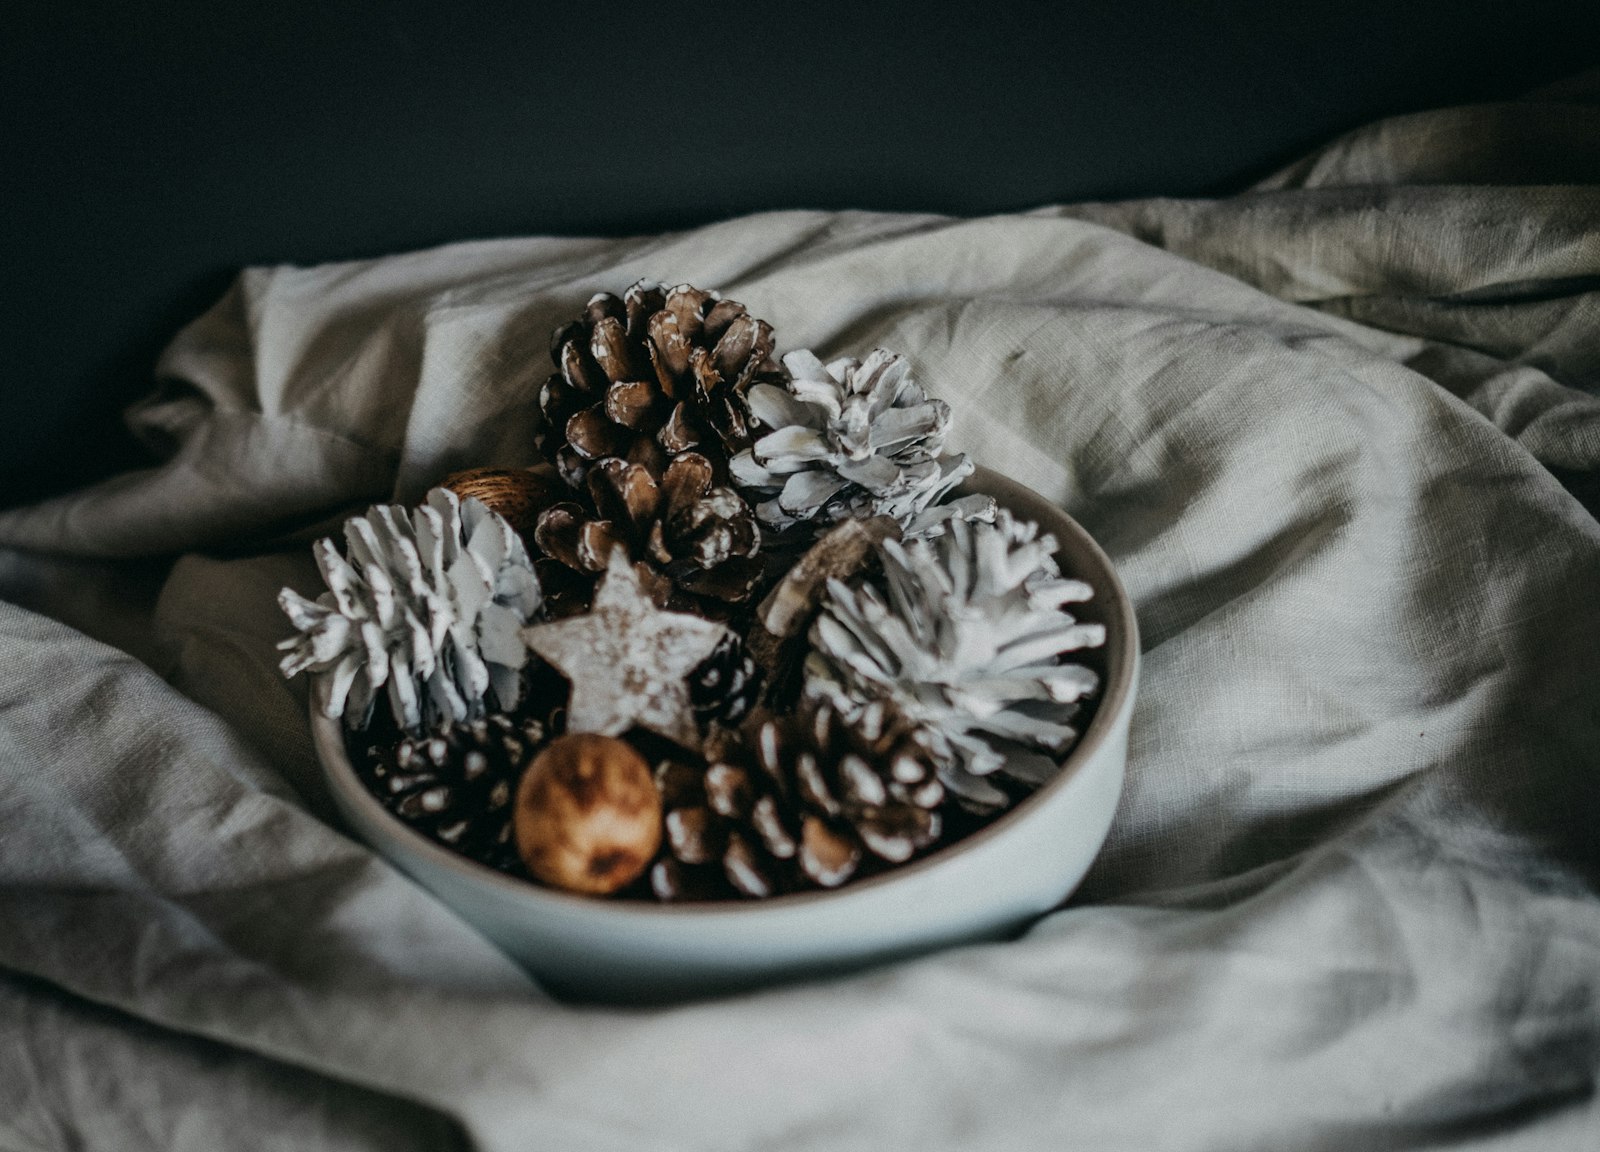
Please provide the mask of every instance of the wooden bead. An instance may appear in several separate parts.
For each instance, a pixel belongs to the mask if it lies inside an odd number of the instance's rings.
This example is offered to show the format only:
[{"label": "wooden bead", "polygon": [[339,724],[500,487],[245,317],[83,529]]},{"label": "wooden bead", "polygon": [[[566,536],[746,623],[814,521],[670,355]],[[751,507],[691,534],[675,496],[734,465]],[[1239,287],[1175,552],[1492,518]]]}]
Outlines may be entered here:
[{"label": "wooden bead", "polygon": [[452,473],[441,482],[441,486],[449,489],[462,499],[475,498],[508,521],[513,529],[531,542],[539,513],[561,498],[562,494],[555,479],[539,469],[511,468],[474,468]]},{"label": "wooden bead", "polygon": [[648,868],[661,843],[662,808],[648,763],[628,742],[614,737],[580,733],[563,736],[545,747],[528,765],[518,788],[514,824],[518,852],[529,870],[541,882],[566,890],[595,895],[607,895],[628,886]]}]

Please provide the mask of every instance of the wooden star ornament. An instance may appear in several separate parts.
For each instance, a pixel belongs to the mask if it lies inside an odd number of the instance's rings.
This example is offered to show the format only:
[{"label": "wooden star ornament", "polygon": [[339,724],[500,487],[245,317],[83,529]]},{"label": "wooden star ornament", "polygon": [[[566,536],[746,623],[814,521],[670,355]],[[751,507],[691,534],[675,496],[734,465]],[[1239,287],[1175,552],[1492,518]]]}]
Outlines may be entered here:
[{"label": "wooden star ornament", "polygon": [[692,615],[659,610],[646,594],[635,570],[620,547],[614,551],[588,614],[532,626],[522,633],[525,643],[572,682],[566,730],[616,736],[634,726],[656,733],[698,752],[702,740],[691,706],[687,678],[729,632],[725,626]]}]

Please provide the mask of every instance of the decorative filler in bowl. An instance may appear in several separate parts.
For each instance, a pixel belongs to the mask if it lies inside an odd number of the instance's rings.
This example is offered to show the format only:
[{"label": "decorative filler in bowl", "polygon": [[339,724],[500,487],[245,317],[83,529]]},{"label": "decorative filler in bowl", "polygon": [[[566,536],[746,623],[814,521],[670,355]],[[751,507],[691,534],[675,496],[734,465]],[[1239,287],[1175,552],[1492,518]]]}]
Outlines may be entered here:
[{"label": "decorative filler in bowl", "polygon": [[[1104,835],[1120,782],[1137,651],[1132,617],[1109,565],[1080,529],[1051,508],[1031,518],[1017,504],[1042,501],[944,451],[949,409],[917,386],[906,358],[883,350],[826,363],[804,350],[775,359],[773,328],[715,292],[637,283],[621,298],[602,293],[552,340],[556,370],[542,390],[541,466],[524,469],[479,468],[445,477],[417,508],[376,507],[346,523],[344,550],[324,539],[314,549],[327,589],[315,602],[285,588],[279,600],[298,633],[282,643],[284,674],[312,673],[320,750],[337,798],[357,829],[540,972],[583,986],[609,963],[640,993],[724,986],[725,977],[807,969],[996,930],[965,913],[958,925],[859,947],[773,946],[754,959],[685,959],[697,946],[644,932],[681,981],[652,984],[614,917],[627,911],[783,907],[815,890],[864,891],[983,838],[1034,792],[1054,788],[1111,675],[1114,780],[1094,804],[1097,837],[1065,887],[1075,884]],[[1062,572],[1046,517],[1066,525],[1091,571]],[[536,927],[506,925],[528,907]]]}]

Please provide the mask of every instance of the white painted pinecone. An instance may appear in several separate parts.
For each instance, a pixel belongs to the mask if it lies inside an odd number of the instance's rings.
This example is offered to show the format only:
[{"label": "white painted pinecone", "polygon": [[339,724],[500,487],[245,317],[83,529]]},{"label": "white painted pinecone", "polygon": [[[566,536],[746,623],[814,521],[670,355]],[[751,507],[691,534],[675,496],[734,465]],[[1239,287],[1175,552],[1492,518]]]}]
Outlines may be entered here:
[{"label": "white painted pinecone", "polygon": [[1093,589],[1082,581],[1062,577],[1054,561],[1055,539],[1000,509],[992,523],[952,517],[938,537],[881,543],[882,577],[854,589],[834,580],[810,636],[813,649],[805,665],[806,691],[848,712],[876,699],[889,700],[922,728],[944,784],[967,806],[984,811],[1005,806],[1008,796],[985,778],[998,771],[1029,786],[1047,780],[1078,735],[1071,723],[1082,699],[1099,688],[1095,671],[1061,659],[1064,654],[1105,643],[1104,626],[1079,622],[1062,606],[1091,599]]},{"label": "white painted pinecone", "polygon": [[541,610],[542,593],[523,542],[504,519],[475,499],[461,500],[449,489],[435,488],[411,514],[399,505],[379,506],[345,523],[347,554],[342,556],[331,538],[318,541],[313,550],[328,590],[314,602],[285,587],[278,602],[300,634],[279,643],[283,675],[313,672],[320,709],[331,718],[346,715],[354,727],[366,724],[378,691],[385,688],[397,723],[412,731],[447,720],[461,721],[484,714],[491,691],[496,707],[506,711],[518,706],[527,651],[521,629]]},{"label": "white painted pinecone", "polygon": [[[781,529],[798,521],[828,522],[886,514],[897,520],[908,536],[949,515],[949,505],[936,512],[932,507],[974,470],[966,455],[941,455],[949,420],[948,404],[928,397],[910,376],[910,363],[902,356],[878,348],[863,361],[845,357],[824,365],[811,351],[795,351],[782,357],[789,379],[785,388],[758,382],[745,396],[752,415],[771,430],[729,462],[735,483],[770,496],[756,508],[762,520]],[[973,497],[957,503],[976,514],[992,506],[986,497]]]}]

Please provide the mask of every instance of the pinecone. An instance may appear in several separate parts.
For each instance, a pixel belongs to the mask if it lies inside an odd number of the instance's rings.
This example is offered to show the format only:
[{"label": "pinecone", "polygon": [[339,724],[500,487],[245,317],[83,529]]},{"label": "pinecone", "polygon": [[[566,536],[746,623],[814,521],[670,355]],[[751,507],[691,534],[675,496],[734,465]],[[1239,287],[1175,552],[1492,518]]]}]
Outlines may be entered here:
[{"label": "pinecone", "polygon": [[[782,530],[799,522],[829,523],[878,515],[892,516],[906,535],[916,535],[951,513],[934,507],[974,470],[966,455],[941,455],[949,419],[949,405],[927,396],[911,377],[909,362],[902,356],[878,348],[864,362],[845,357],[824,365],[811,351],[797,351],[782,357],[789,379],[785,388],[761,381],[750,389],[747,402],[755,419],[769,431],[729,462],[735,483],[770,497],[757,506],[762,521]],[[968,497],[958,503],[966,515],[989,515],[994,503],[986,497]]]},{"label": "pinecone", "polygon": [[713,464],[698,453],[686,451],[676,456],[657,480],[646,466],[611,457],[594,463],[587,472],[588,507],[573,500],[554,504],[539,515],[534,532],[535,545],[545,554],[592,580],[607,568],[612,550],[621,545],[631,560],[658,574],[648,585],[657,601],[683,607],[707,607],[706,602],[739,603],[749,598],[762,574],[761,533],[751,509],[731,487],[713,485]]},{"label": "pinecone", "polygon": [[462,723],[449,722],[425,735],[397,734],[399,740],[368,744],[358,761],[359,773],[369,790],[397,817],[435,841],[489,867],[512,873],[522,872],[512,830],[513,800],[520,775],[532,754],[552,738],[551,722],[531,717],[511,718],[501,712]]},{"label": "pinecone", "polygon": [[888,516],[867,519],[843,521],[819,536],[790,564],[755,609],[753,619],[746,634],[746,644],[751,656],[765,673],[766,701],[778,711],[788,710],[800,695],[802,666],[809,649],[806,635],[820,608],[829,580],[853,581],[875,557],[876,545],[890,535],[898,536],[899,528]]},{"label": "pinecone", "polygon": [[727,457],[747,447],[750,441],[746,392],[757,379],[781,379],[781,372],[771,358],[774,342],[772,326],[750,316],[743,305],[686,284],[667,290],[641,279],[621,299],[604,292],[590,299],[584,317],[557,330],[552,341],[552,357],[559,371],[550,377],[539,398],[545,422],[539,446],[573,488],[580,489],[593,462],[613,456],[644,466],[659,479],[671,457],[692,448],[712,461],[721,475]]},{"label": "pinecone", "polygon": [[651,872],[652,888],[662,900],[709,898],[730,888],[743,897],[759,898],[794,890],[837,887],[858,874],[909,859],[941,839],[944,790],[914,729],[883,704],[866,708],[850,721],[827,705],[811,703],[794,715],[753,717],[738,735],[725,733],[707,744],[710,766],[703,770],[667,760],[657,768],[657,782],[663,796],[666,850]]},{"label": "pinecone", "polygon": [[378,691],[386,687],[395,721],[412,732],[442,720],[464,720],[481,715],[490,704],[509,711],[518,705],[527,650],[521,638],[522,627],[542,610],[542,591],[522,540],[505,520],[474,499],[462,501],[450,490],[436,487],[410,515],[401,505],[379,506],[345,523],[346,557],[326,538],[312,548],[328,590],[314,602],[285,587],[278,603],[300,634],[277,644],[286,653],[279,666],[287,678],[307,669],[318,674],[315,687],[323,713],[330,717],[346,715],[352,727],[366,726]]},{"label": "pinecone", "polygon": [[689,694],[695,716],[703,731],[709,729],[713,723],[729,726],[736,725],[748,715],[759,699],[763,679],[761,671],[736,633],[730,633],[689,676]]},{"label": "pinecone", "polygon": [[473,498],[483,503],[489,510],[503,517],[534,553],[533,566],[543,594],[542,614],[552,618],[561,618],[587,610],[595,583],[591,573],[580,572],[540,553],[534,537],[539,516],[555,504],[571,500],[574,494],[547,463],[534,468],[472,468],[447,475],[438,485],[456,493],[462,500]]},{"label": "pinecone", "polygon": [[1104,626],[1077,622],[1062,606],[1091,599],[1092,589],[1081,581],[1063,578],[1054,560],[1055,539],[1001,509],[992,524],[952,518],[938,537],[881,543],[882,578],[854,588],[830,581],[827,600],[810,634],[813,649],[805,664],[806,693],[850,713],[886,700],[900,710],[916,727],[947,788],[972,811],[994,811],[1010,804],[1015,788],[999,788],[990,777],[998,773],[1029,789],[1051,777],[1078,734],[1072,724],[1083,698],[1098,690],[1098,675],[1088,667],[1063,659],[1068,653],[1104,644]]}]

